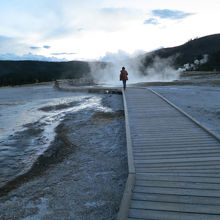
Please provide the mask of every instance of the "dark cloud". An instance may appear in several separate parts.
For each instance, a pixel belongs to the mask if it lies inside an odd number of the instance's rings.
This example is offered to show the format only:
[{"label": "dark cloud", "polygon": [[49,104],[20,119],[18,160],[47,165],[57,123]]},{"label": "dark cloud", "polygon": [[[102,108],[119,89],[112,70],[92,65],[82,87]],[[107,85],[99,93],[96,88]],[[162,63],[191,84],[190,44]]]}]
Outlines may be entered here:
[{"label": "dark cloud", "polygon": [[33,50],[37,50],[41,48],[42,47],[30,46],[32,47],[28,47]]},{"label": "dark cloud", "polygon": [[144,24],[149,24],[158,25],[159,23],[157,19],[153,18],[150,18],[146,20],[145,19]]},{"label": "dark cloud", "polygon": [[53,53],[50,55],[57,55],[55,56],[60,55],[73,55],[78,53],[73,53],[63,52],[61,53]]},{"label": "dark cloud", "polygon": [[52,46],[44,45],[43,48],[48,49],[52,48],[50,47]]},{"label": "dark cloud", "polygon": [[159,9],[155,9],[157,10],[153,10],[152,13],[153,15],[162,19],[170,19],[175,20],[182,19],[189,16],[193,15],[193,13],[184,12],[184,11],[175,10],[165,9],[161,10]]}]

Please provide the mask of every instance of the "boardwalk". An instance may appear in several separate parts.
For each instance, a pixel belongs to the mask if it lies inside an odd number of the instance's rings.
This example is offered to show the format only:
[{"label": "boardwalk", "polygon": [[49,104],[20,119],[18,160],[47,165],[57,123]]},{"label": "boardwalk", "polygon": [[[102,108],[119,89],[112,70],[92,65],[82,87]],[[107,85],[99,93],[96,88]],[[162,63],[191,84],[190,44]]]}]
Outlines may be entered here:
[{"label": "boardwalk", "polygon": [[132,220],[140,219],[189,220],[203,220],[220,219],[220,142],[214,137],[183,114],[154,93],[149,90],[145,89],[128,88],[123,95],[125,107],[129,168],[129,175],[118,218],[119,220],[128,219]]}]

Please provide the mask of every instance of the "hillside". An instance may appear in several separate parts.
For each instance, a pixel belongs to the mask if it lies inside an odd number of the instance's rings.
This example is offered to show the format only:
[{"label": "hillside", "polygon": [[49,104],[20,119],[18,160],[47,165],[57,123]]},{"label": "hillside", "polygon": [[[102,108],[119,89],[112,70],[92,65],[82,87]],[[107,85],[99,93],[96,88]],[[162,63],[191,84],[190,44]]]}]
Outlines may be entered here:
[{"label": "hillside", "polygon": [[176,47],[166,48],[160,49],[151,53],[148,53],[143,56],[143,63],[145,67],[146,67],[152,63],[155,56],[160,56],[158,57],[164,58],[173,57],[174,59],[173,65],[177,68],[181,67],[185,64],[190,63],[194,63],[195,60],[201,60],[206,53],[208,56],[208,61],[205,63],[199,66],[196,70],[210,70],[208,71],[216,70],[220,70],[220,34],[214,34],[216,35],[211,35],[191,40],[184,44]]}]

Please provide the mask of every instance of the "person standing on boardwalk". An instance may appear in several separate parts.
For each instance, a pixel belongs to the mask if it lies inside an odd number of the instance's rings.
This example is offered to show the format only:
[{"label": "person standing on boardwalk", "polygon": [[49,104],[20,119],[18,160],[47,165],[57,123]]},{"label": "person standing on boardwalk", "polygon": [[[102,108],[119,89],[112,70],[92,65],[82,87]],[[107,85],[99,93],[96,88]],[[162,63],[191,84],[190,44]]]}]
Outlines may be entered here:
[{"label": "person standing on boardwalk", "polygon": [[128,73],[125,69],[125,67],[122,67],[122,70],[120,72],[120,81],[123,81],[123,87],[125,91],[126,88],[126,82],[128,79]]}]

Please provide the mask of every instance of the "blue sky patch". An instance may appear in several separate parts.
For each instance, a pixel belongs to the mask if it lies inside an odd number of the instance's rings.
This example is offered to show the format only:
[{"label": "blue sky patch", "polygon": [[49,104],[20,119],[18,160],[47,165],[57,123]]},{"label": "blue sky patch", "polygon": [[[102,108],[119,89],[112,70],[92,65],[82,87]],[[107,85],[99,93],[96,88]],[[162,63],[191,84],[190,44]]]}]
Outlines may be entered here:
[{"label": "blue sky patch", "polygon": [[176,20],[185,18],[191,15],[193,15],[193,13],[190,13],[182,11],[176,10],[164,9],[160,10],[162,9],[155,9],[157,10],[152,10],[152,13],[153,15],[162,19],[169,19]]},{"label": "blue sky patch", "polygon": [[66,52],[63,52],[59,53],[51,53],[51,55],[73,55],[78,53],[70,53]]},{"label": "blue sky patch", "polygon": [[37,50],[41,48],[42,47],[32,46],[29,48],[32,50]]},{"label": "blue sky patch", "polygon": [[150,18],[146,20],[145,19],[144,24],[148,24],[157,25],[159,24],[158,20],[154,18]]},{"label": "blue sky patch", "polygon": [[48,49],[52,48],[50,47],[52,46],[44,45],[43,48]]}]

